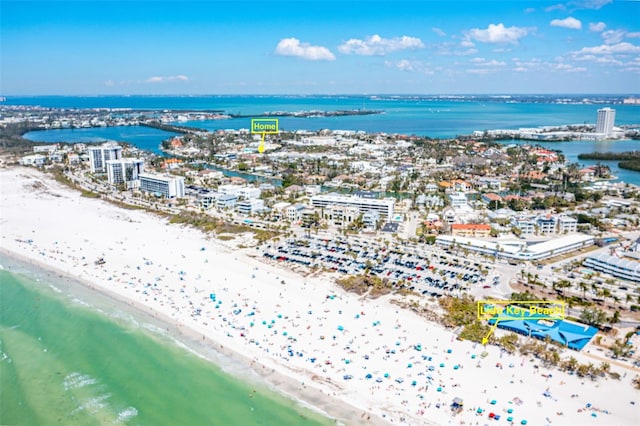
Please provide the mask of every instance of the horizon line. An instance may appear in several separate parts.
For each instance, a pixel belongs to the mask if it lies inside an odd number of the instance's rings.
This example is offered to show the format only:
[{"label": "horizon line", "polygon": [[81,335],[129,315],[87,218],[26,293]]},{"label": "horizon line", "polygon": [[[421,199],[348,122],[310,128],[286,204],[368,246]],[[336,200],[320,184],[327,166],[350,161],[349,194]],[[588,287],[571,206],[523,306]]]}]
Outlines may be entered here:
[{"label": "horizon line", "polygon": [[179,97],[234,96],[273,96],[277,97],[296,96],[326,96],[330,97],[341,96],[359,97],[368,96],[448,96],[452,97],[473,96],[583,96],[640,96],[640,92],[635,93],[627,92],[622,93],[608,92],[576,92],[518,93],[494,92],[490,93],[335,93],[331,94],[327,93],[288,93],[202,93],[198,94],[180,93],[153,94],[133,93],[120,93],[108,94],[104,93],[86,94],[0,94],[3,98],[16,97],[106,97],[110,96],[127,97],[164,97],[175,96]]}]

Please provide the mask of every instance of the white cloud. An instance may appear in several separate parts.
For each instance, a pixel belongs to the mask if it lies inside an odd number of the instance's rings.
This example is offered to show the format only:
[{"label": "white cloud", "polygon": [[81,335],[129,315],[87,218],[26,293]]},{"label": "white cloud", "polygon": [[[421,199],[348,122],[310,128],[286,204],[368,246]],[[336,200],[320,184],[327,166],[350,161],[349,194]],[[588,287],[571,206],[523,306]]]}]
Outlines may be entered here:
[{"label": "white cloud", "polygon": [[115,86],[115,85],[114,81],[110,80],[108,80],[104,82],[104,85],[108,87],[111,87]]},{"label": "white cloud", "polygon": [[351,39],[339,46],[338,49],[341,53],[348,54],[352,54],[368,56],[377,55],[384,55],[391,52],[410,49],[424,48],[424,43],[418,38],[405,36],[388,39],[383,38],[376,34],[365,39]]},{"label": "white cloud", "polygon": [[593,32],[602,32],[606,28],[606,24],[603,22],[598,22],[596,23],[590,23],[589,26],[589,30]]},{"label": "white cloud", "polygon": [[187,76],[183,75],[176,75],[174,76],[154,76],[149,78],[144,81],[147,83],[160,83],[176,81],[188,81],[189,79]]},{"label": "white cloud", "polygon": [[[462,41],[459,45],[455,43],[451,42],[447,42],[439,44],[435,46],[436,50],[436,54],[446,56],[464,56],[473,55],[478,53],[477,49],[473,48],[474,44],[469,41]],[[462,50],[458,49],[462,47]]]},{"label": "white cloud", "polygon": [[442,29],[435,27],[433,27],[432,30],[434,32],[439,36],[443,37],[447,35],[446,34]]},{"label": "white cloud", "polygon": [[480,42],[489,43],[506,43],[517,44],[519,39],[527,35],[530,31],[526,28],[523,28],[512,26],[508,28],[501,23],[497,24],[489,24],[488,29],[472,29],[467,32],[467,37]]},{"label": "white cloud", "polygon": [[536,11],[536,9],[534,8],[529,7],[531,8],[527,8],[523,11],[526,13],[532,13]]},{"label": "white cloud", "polygon": [[550,22],[550,25],[553,26],[561,27],[571,29],[578,29],[578,30],[582,28],[582,24],[581,21],[576,19],[572,17],[568,17],[564,19],[555,19]]},{"label": "white cloud", "polygon": [[396,66],[399,70],[406,71],[415,71],[415,66],[408,60],[400,60],[396,65]]},{"label": "white cloud", "polygon": [[597,10],[608,4],[612,3],[614,0],[581,0],[577,1],[574,1],[567,3],[571,6],[577,9],[588,9]]},{"label": "white cloud", "polygon": [[565,11],[569,9],[572,10],[577,10],[586,9],[597,10],[608,4],[612,3],[614,0],[575,0],[565,3],[561,3],[550,6],[544,9],[546,13],[549,12],[558,10]]},{"label": "white cloud", "polygon": [[280,40],[275,50],[275,54],[283,56],[290,56],[297,57],[302,59],[315,61],[320,60],[327,60],[332,61],[336,59],[334,54],[328,49],[322,46],[315,46],[308,43],[303,43],[299,40],[295,38],[285,38],[285,39]]},{"label": "white cloud", "polygon": [[591,47],[585,47],[573,53],[577,55],[590,55],[588,54],[597,55],[627,54],[634,53],[640,53],[640,47],[627,42],[620,43],[611,45],[607,44]]},{"label": "white cloud", "polygon": [[404,59],[395,62],[389,61],[385,61],[385,65],[388,67],[396,68],[396,69],[407,72],[417,72],[429,75],[433,75],[434,71],[429,67],[429,65],[421,61],[412,61]]},{"label": "white cloud", "polygon": [[601,33],[603,39],[606,44],[615,44],[619,43],[624,39],[626,32],[622,30],[608,30]]},{"label": "white cloud", "polygon": [[583,67],[576,67],[572,65],[563,63],[554,64],[551,68],[552,71],[571,72],[571,73],[576,72],[583,72],[587,71],[587,68]]},{"label": "white cloud", "polygon": [[476,65],[486,67],[499,67],[507,65],[505,64],[507,63],[499,61],[493,60],[486,60],[485,58],[481,58],[477,57],[470,60],[470,62]]},{"label": "white cloud", "polygon": [[566,8],[564,4],[557,4],[548,7],[544,9],[546,11],[544,12],[549,12],[557,10],[566,10]]}]

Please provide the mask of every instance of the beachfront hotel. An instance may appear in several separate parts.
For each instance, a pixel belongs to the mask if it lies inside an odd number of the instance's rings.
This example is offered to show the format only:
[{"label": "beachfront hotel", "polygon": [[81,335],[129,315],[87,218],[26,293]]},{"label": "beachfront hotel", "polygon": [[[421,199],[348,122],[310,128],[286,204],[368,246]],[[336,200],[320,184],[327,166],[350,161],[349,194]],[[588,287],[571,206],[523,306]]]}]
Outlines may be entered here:
[{"label": "beachfront hotel", "polygon": [[357,208],[360,213],[377,212],[381,218],[387,220],[393,216],[395,201],[394,199],[380,199],[366,198],[354,196],[349,196],[338,194],[322,194],[311,197],[311,202],[313,207],[324,209],[331,206],[352,207]]},{"label": "beachfront hotel", "polygon": [[122,158],[117,160],[109,160],[105,161],[108,178],[108,182],[112,185],[120,185],[125,184],[127,189],[137,188],[140,185],[139,176],[144,170],[144,160],[136,158]]},{"label": "beachfront hotel", "polygon": [[185,196],[185,189],[184,178],[181,176],[165,175],[143,173],[139,174],[140,186],[140,190],[144,192],[148,192],[159,196],[163,196],[167,198],[181,198]]},{"label": "beachfront hotel", "polygon": [[603,108],[597,110],[596,134],[602,134],[606,137],[611,136],[613,132],[613,128],[615,120],[616,111],[611,108]]},{"label": "beachfront hotel", "polygon": [[598,254],[587,258],[586,258],[583,265],[596,271],[605,273],[614,277],[635,282],[640,283],[640,262],[615,256],[610,256],[606,254]]},{"label": "beachfront hotel", "polygon": [[92,173],[101,172],[105,172],[106,165],[106,161],[111,160],[117,160],[122,158],[122,147],[113,142],[108,142],[98,146],[92,146],[87,149],[90,161],[90,170]]},{"label": "beachfront hotel", "polygon": [[436,244],[442,247],[465,249],[469,251],[504,259],[518,261],[534,261],[541,260],[556,256],[590,246],[595,243],[595,237],[582,234],[573,234],[535,244],[528,244],[522,241],[511,241],[495,242],[459,236],[447,235],[441,235],[436,238]]}]

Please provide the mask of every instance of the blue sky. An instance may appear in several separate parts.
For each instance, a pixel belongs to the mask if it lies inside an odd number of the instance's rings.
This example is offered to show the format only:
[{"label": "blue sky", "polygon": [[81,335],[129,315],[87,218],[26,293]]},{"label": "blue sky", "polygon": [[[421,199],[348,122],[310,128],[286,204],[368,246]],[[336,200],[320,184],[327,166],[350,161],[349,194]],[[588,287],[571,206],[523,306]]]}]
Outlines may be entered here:
[{"label": "blue sky", "polygon": [[555,1],[521,0],[499,1],[299,1],[293,2],[249,1],[110,1],[0,1],[0,95],[185,94],[363,94],[399,93],[436,94],[493,93],[640,93],[640,1],[586,0]]}]

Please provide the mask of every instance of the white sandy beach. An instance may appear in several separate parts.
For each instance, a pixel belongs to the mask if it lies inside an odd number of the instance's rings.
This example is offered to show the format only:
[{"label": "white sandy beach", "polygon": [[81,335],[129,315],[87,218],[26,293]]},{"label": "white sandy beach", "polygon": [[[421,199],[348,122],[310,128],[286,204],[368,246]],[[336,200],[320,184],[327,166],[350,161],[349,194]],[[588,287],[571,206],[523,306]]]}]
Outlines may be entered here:
[{"label": "white sandy beach", "polygon": [[[165,220],[140,211],[122,209],[99,200],[86,198],[30,168],[0,169],[0,246],[3,250],[62,271],[85,282],[173,320],[181,328],[247,358],[256,373],[269,377],[271,369],[293,380],[296,396],[313,404],[304,388],[320,390],[326,397],[323,407],[330,415],[348,423],[380,422],[416,424],[508,424],[507,416],[519,425],[523,419],[530,425],[634,425],[640,423],[640,392],[632,388],[631,381],[638,372],[612,365],[611,370],[622,374],[622,380],[600,379],[596,382],[557,371],[544,371],[533,358],[501,354],[499,349],[456,340],[453,333],[389,302],[388,298],[367,301],[343,291],[326,278],[309,278],[269,265],[240,251],[235,252],[213,240],[207,240],[198,230],[167,224]],[[449,407],[454,396],[464,399],[465,410],[454,417]],[[581,362],[599,363],[586,355],[568,351],[564,356],[574,356]],[[488,418],[490,412],[502,417],[497,421]],[[102,266],[94,263],[99,257],[106,261]],[[480,355],[485,349],[489,355],[482,359]]]}]

